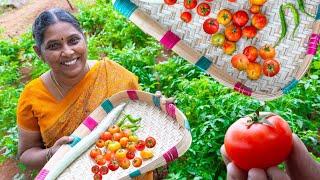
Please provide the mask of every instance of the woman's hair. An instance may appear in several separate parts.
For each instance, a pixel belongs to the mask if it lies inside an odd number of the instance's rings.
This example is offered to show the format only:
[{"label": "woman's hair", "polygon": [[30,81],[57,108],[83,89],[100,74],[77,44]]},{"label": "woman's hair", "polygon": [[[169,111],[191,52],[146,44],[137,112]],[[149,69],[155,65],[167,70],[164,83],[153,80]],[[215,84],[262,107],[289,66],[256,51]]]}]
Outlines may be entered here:
[{"label": "woman's hair", "polygon": [[36,42],[36,44],[39,48],[43,42],[44,38],[44,34],[46,30],[49,26],[58,22],[65,22],[69,23],[81,33],[83,34],[82,30],[80,27],[78,20],[70,13],[62,9],[58,8],[52,8],[54,9],[47,10],[41,13],[36,19],[34,23],[32,28],[33,36]]}]

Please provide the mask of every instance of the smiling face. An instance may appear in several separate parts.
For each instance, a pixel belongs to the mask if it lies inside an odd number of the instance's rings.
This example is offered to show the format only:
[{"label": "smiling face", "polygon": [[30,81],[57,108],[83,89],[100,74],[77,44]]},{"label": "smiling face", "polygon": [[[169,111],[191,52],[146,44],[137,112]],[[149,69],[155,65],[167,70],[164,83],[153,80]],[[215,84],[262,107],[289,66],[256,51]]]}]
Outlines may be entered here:
[{"label": "smiling face", "polygon": [[85,71],[85,67],[87,58],[87,47],[86,42],[82,33],[81,33],[69,23],[65,22],[57,22],[47,28],[44,34],[44,40],[41,46],[41,52],[38,53],[42,58],[51,68],[54,73],[62,78],[75,78],[80,75]]}]

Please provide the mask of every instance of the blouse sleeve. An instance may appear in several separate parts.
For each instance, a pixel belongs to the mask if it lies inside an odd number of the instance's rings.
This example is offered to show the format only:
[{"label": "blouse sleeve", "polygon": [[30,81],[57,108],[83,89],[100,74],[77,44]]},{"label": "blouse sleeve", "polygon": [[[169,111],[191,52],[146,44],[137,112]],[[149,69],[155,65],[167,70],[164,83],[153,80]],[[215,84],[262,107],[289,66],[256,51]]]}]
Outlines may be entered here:
[{"label": "blouse sleeve", "polygon": [[17,109],[17,126],[25,130],[34,131],[40,131],[40,127],[39,127],[37,118],[34,115],[32,108],[31,99],[32,95],[29,89],[26,87],[20,96]]}]

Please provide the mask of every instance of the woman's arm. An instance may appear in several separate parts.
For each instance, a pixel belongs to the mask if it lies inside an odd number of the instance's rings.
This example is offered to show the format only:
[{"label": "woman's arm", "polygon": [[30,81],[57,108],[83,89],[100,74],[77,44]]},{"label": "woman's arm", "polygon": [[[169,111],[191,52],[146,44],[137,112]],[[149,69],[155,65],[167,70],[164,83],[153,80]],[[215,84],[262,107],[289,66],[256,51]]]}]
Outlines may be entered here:
[{"label": "woman's arm", "polygon": [[23,130],[22,128],[19,128],[19,136],[18,151],[18,155],[21,162],[31,169],[40,169],[45,165],[46,161],[46,156],[49,150],[50,149],[42,149],[43,145],[41,136],[40,132],[35,132]]}]

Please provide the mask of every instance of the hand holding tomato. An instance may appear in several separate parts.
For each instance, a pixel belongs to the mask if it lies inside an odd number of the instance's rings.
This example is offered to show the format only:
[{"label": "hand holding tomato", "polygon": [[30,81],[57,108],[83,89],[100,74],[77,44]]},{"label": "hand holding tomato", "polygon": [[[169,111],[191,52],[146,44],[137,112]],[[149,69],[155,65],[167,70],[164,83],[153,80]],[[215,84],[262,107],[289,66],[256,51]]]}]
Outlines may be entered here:
[{"label": "hand holding tomato", "polygon": [[234,162],[231,162],[226,152],[224,144],[220,150],[224,161],[227,167],[227,179],[247,179],[249,175],[250,179],[268,179],[268,177],[274,180],[278,180],[301,179],[317,179],[320,175],[320,164],[314,161],[310,155],[302,141],[299,139],[297,135],[293,134],[292,137],[293,143],[292,150],[287,159],[286,164],[286,168],[285,172],[280,170],[275,166],[271,167],[266,170],[254,168],[251,169],[247,172],[241,169],[234,164]]}]

